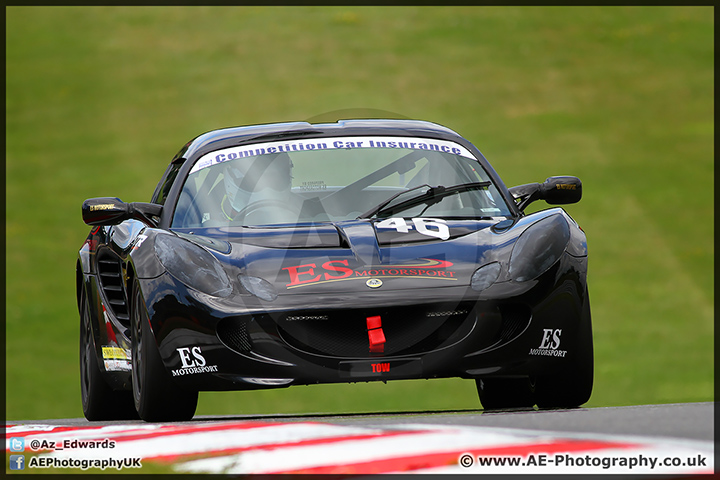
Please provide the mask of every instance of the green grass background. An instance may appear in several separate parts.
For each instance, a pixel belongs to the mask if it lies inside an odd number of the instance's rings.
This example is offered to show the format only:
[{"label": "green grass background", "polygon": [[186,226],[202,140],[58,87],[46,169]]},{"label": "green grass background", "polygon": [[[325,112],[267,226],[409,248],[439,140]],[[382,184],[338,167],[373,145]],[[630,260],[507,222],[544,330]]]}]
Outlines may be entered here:
[{"label": "green grass background", "polygon": [[[127,201],[147,201],[170,159],[183,144],[202,132],[225,126],[305,119],[330,111],[352,107],[381,109],[446,125],[475,142],[509,185],[540,181],[551,175],[577,175],[584,183],[584,200],[566,208],[589,235],[589,273],[596,351],[596,383],[589,407],[713,400],[713,234],[714,28],[712,7],[19,7],[6,7],[6,413],[8,420],[81,417],[77,355],[78,317],[75,301],[74,263],[88,230],[79,214],[84,198],[115,195]],[[458,379],[302,387],[274,391],[201,393],[198,414],[340,412],[480,408],[473,382]]]}]

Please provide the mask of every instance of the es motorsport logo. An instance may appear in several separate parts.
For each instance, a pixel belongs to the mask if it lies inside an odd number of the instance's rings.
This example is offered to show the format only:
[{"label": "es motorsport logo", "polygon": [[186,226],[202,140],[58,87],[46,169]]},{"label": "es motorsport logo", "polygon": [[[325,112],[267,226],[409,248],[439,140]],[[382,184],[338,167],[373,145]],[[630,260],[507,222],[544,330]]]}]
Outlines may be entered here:
[{"label": "es motorsport logo", "polygon": [[562,329],[543,329],[543,335],[542,340],[538,348],[529,349],[529,355],[542,356],[546,356],[565,357],[567,350],[559,350],[560,342],[560,338],[562,333]]},{"label": "es motorsport logo", "polygon": [[[341,260],[331,260],[318,265],[314,263],[309,263],[296,266],[281,268],[288,273],[289,281],[286,285],[287,289],[332,282],[361,279],[366,282],[370,279],[385,278],[413,278],[428,279],[457,280],[455,271],[448,269],[454,265],[449,261],[434,259],[421,259],[421,263],[376,266],[357,268],[351,268],[347,259]],[[370,287],[377,287],[383,284],[375,283]]]},{"label": "es motorsport logo", "polygon": [[178,376],[202,373],[217,372],[219,366],[215,365],[208,365],[198,345],[193,347],[182,347],[176,349],[180,358],[182,365],[181,369],[171,370],[173,376]]}]

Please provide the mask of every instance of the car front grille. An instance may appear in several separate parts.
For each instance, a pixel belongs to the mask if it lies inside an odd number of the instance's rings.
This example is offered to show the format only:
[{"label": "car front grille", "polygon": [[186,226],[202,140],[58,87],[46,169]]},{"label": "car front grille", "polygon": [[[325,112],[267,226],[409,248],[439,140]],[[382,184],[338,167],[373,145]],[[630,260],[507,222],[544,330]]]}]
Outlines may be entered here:
[{"label": "car front grille", "polygon": [[373,310],[365,309],[296,311],[289,314],[279,314],[274,316],[279,334],[284,341],[295,348],[309,353],[340,357],[364,357],[377,356],[378,352],[370,352],[366,318],[370,316],[380,316],[383,331],[386,341],[382,350],[382,355],[420,354],[450,345],[462,339],[472,330],[475,320],[471,304],[461,305],[455,304],[396,307]]},{"label": "car front grille", "polygon": [[[371,309],[313,310],[267,313],[258,313],[236,317],[229,317],[218,322],[216,333],[221,342],[234,351],[244,353],[252,351],[272,355],[264,349],[280,340],[293,348],[311,354],[344,358],[374,358],[380,356],[405,355],[417,355],[453,345],[463,339],[476,327],[477,333],[472,348],[486,351],[506,344],[518,337],[527,327],[531,318],[531,310],[523,304],[479,305],[474,302],[464,302],[460,304],[439,304]],[[371,351],[367,327],[368,316],[380,316],[383,333],[386,339],[382,351]]]}]

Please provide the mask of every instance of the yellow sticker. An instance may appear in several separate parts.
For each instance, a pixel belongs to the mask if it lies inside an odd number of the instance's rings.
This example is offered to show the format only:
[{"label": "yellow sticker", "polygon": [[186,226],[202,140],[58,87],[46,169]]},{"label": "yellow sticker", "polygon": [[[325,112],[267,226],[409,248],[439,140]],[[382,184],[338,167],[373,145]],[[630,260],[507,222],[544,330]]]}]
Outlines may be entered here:
[{"label": "yellow sticker", "polygon": [[124,360],[129,359],[124,349],[119,347],[111,346],[102,346],[102,354],[104,359],[119,359]]},{"label": "yellow sticker", "polygon": [[99,204],[97,205],[91,205],[90,207],[90,211],[113,210],[116,206],[113,204]]}]

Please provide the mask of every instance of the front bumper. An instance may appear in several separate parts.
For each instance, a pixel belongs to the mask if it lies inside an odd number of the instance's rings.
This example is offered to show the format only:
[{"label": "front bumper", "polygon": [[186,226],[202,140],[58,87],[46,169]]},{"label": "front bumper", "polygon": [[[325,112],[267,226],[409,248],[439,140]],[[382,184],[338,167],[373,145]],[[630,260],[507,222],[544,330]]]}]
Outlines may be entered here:
[{"label": "front bumper", "polygon": [[[315,295],[287,295],[269,303],[249,296],[218,299],[184,288],[168,275],[141,281],[144,292],[157,292],[146,300],[150,321],[166,368],[178,384],[196,390],[239,390],[311,384],[404,379],[533,375],[563,368],[583,356],[581,337],[590,332],[583,325],[591,320],[583,317],[586,294],[585,279],[577,259],[567,255],[541,277],[528,282],[506,282],[498,284],[479,294],[466,287],[413,289],[404,296],[397,292],[391,298],[374,292],[323,297]],[[368,335],[366,318],[380,316],[386,340],[382,351],[372,351]]]}]

